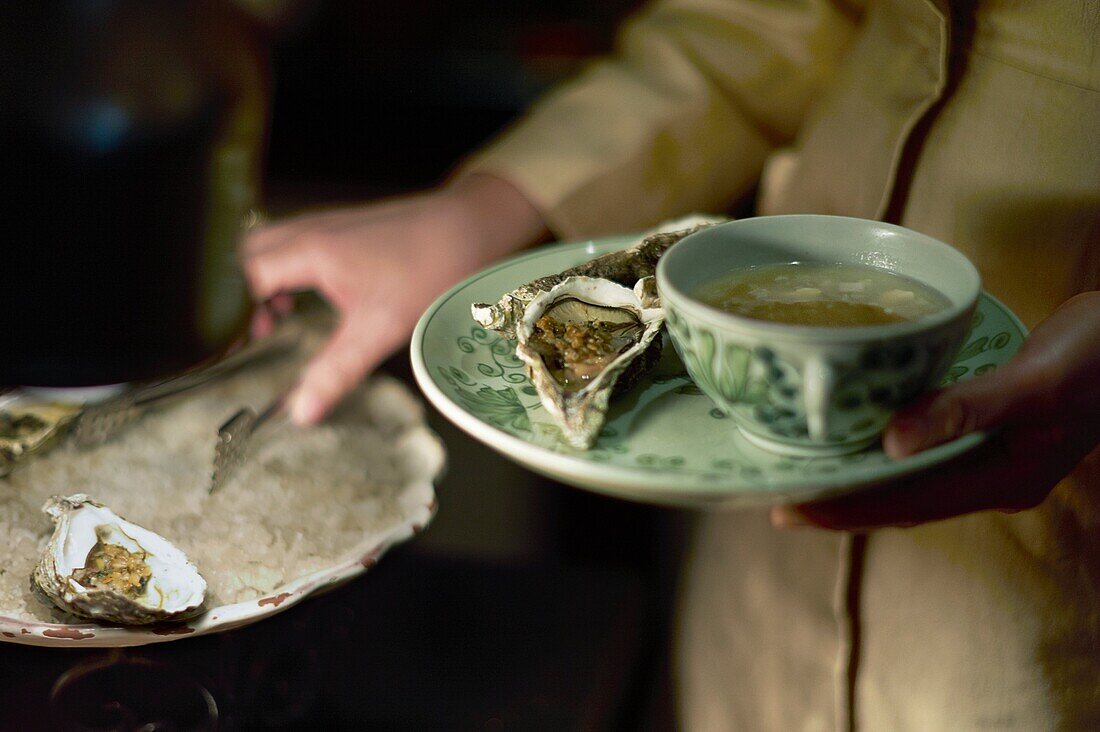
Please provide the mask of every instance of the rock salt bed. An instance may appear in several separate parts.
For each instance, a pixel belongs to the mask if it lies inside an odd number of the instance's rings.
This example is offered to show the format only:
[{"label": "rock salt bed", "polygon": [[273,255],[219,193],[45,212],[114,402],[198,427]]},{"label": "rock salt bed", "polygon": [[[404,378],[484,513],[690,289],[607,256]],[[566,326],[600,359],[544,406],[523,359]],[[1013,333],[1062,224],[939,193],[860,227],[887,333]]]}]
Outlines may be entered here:
[{"label": "rock salt bed", "polygon": [[297,377],[300,357],[254,369],[202,390],[179,405],[148,416],[113,442],[86,452],[64,445],[0,481],[0,530],[6,557],[0,565],[0,616],[48,622],[75,621],[33,595],[28,586],[30,576],[52,533],[52,522],[39,510],[50,495],[82,492],[130,520],[164,536],[185,551],[209,583],[207,607],[259,598],[289,581],[348,559],[369,535],[392,523],[400,493],[410,476],[429,479],[438,466],[427,465],[415,441],[429,439],[424,431],[410,429],[423,423],[420,405],[401,384],[382,376],[359,388],[326,424],[304,431],[287,426],[259,444],[230,482],[212,496],[207,493],[217,426],[245,403],[259,409]]}]

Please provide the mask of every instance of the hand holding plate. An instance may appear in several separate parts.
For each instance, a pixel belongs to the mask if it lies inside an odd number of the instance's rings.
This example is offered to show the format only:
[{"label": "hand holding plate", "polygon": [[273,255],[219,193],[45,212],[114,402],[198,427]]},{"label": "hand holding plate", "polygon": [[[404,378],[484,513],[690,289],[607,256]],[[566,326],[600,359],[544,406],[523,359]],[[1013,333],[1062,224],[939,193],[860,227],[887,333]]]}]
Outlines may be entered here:
[{"label": "hand holding plate", "polygon": [[1037,327],[1016,358],[999,370],[933,393],[895,415],[884,436],[884,449],[897,460],[974,431],[996,431],[982,447],[938,468],[835,499],[773,509],[772,520],[776,526],[812,525],[842,530],[859,530],[890,526],[908,526],[987,509],[1011,512],[1034,507],[1043,501],[1055,485],[1079,465],[1100,462],[1100,292],[1090,292],[1073,297]]}]

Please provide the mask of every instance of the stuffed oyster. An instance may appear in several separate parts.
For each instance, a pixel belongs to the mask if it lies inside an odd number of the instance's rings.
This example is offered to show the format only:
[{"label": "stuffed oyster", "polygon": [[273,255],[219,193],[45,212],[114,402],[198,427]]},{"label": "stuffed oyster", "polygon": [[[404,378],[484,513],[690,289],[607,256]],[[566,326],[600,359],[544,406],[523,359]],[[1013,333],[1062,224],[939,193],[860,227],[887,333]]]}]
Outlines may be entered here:
[{"label": "stuffed oyster", "polygon": [[700,229],[718,222],[713,219],[694,217],[665,225],[631,247],[599,256],[570,269],[533,280],[503,295],[497,303],[473,303],[470,315],[482,327],[517,341],[516,354],[527,366],[528,373],[542,403],[572,447],[588,450],[598,440],[612,396],[629,388],[659,361],[662,340],[660,332],[664,319],[653,276],[659,259],[675,242]]},{"label": "stuffed oyster", "polygon": [[616,391],[628,388],[659,359],[661,344],[659,335],[664,319],[651,277],[639,280],[633,290],[603,279],[571,276],[531,301],[517,329],[517,356],[527,364],[529,375],[544,406],[559,425],[570,444],[579,449],[587,449],[594,444],[604,423],[610,398]]},{"label": "stuffed oyster", "polygon": [[205,597],[206,582],[181,550],[162,537],[119,516],[110,509],[89,499],[84,493],[65,497],[53,496],[42,509],[55,521],[55,529],[44,555],[33,573],[32,584],[60,608],[72,614],[98,621],[126,625],[142,625],[185,618],[198,613]]}]

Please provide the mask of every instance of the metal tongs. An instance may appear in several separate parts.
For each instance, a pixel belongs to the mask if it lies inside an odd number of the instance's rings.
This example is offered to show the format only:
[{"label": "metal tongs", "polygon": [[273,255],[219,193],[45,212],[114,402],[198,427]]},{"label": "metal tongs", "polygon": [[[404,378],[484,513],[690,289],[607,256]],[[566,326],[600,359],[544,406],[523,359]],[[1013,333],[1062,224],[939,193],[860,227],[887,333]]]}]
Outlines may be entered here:
[{"label": "metal tongs", "polygon": [[80,448],[92,447],[106,442],[145,414],[216,380],[231,374],[248,365],[283,354],[297,347],[298,339],[296,335],[287,334],[277,335],[252,343],[208,366],[197,368],[167,380],[135,388],[103,402],[86,407],[81,413],[73,429],[72,438]]},{"label": "metal tongs", "polygon": [[258,413],[250,406],[243,407],[221,425],[218,432],[210,486],[207,492],[211,494],[226,483],[245,458],[258,433],[262,431],[269,433],[288,422],[288,414],[285,408],[289,390],[279,396]]}]

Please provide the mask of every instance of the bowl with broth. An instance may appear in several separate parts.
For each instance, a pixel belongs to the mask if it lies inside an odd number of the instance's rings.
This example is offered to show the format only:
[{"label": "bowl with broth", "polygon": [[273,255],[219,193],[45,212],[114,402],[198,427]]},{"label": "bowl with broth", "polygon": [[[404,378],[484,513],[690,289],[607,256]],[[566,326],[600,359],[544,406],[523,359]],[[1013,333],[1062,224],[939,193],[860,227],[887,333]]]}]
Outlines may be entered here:
[{"label": "bowl with broth", "polygon": [[980,276],[968,259],[949,245],[909,229],[874,221],[836,216],[792,215],[742,219],[706,229],[681,240],[662,257],[656,272],[671,340],[694,381],[732,420],[749,440],[772,451],[803,455],[833,455],[860,450],[877,440],[891,413],[939,383],[965,339],[980,291]]}]

